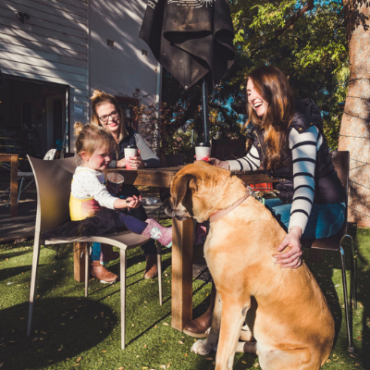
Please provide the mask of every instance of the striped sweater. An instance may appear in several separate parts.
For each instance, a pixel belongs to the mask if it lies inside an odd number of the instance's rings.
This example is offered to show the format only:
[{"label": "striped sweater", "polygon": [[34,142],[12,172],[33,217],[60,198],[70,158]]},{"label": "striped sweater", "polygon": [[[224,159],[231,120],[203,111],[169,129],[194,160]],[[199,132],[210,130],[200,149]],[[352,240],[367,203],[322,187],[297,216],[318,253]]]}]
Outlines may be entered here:
[{"label": "striped sweater", "polygon": [[[294,193],[291,210],[289,229],[294,226],[298,226],[304,231],[307,224],[308,218],[311,212],[313,202],[315,195],[315,182],[316,154],[324,141],[316,126],[312,126],[304,132],[300,134],[294,127],[289,134],[289,147],[292,152],[293,168],[293,177]],[[231,171],[250,171],[257,170],[261,165],[261,160],[255,146],[253,146],[245,157],[235,160],[228,161]]]}]

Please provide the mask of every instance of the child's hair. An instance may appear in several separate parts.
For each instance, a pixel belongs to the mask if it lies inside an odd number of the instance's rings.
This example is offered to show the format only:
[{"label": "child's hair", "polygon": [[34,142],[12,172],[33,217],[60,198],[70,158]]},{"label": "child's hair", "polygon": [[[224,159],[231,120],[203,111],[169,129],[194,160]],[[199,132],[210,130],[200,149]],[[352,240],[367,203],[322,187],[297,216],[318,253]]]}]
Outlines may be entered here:
[{"label": "child's hair", "polygon": [[92,105],[92,113],[91,122],[98,126],[102,126],[98,116],[96,110],[99,106],[106,103],[110,103],[114,105],[116,110],[118,110],[120,115],[120,130],[119,141],[121,141],[124,137],[128,135],[128,132],[123,118],[123,114],[121,109],[118,104],[116,98],[112,95],[96,89],[91,97]]},{"label": "child's hair", "polygon": [[109,150],[109,153],[112,153],[116,145],[115,140],[109,132],[105,130],[101,127],[91,124],[84,125],[80,122],[76,122],[74,125],[74,133],[76,137],[75,147],[78,158],[81,158],[81,152],[85,151],[88,155],[92,155],[94,151],[98,148],[103,147]]}]

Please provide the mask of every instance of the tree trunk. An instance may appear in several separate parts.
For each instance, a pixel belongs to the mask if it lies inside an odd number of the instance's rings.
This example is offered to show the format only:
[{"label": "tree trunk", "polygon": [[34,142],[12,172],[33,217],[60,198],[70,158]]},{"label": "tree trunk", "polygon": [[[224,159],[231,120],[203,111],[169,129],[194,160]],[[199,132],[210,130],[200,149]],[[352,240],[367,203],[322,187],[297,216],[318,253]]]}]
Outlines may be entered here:
[{"label": "tree trunk", "polygon": [[339,150],[346,150],[350,151],[351,162],[350,167],[350,180],[348,221],[357,223],[359,227],[370,227],[370,115],[370,0],[343,0],[347,26],[350,67],[349,86],[341,125],[339,143]]}]

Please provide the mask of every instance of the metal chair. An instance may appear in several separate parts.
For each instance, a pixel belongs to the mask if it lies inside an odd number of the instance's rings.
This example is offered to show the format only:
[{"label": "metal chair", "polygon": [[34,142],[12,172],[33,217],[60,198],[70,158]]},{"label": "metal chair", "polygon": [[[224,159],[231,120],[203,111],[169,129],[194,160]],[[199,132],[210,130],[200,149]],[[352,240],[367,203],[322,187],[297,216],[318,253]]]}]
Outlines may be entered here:
[{"label": "metal chair", "polygon": [[[28,328],[27,335],[31,336],[32,317],[36,292],[37,271],[39,262],[40,245],[63,244],[77,242],[84,243],[98,242],[116,246],[120,248],[120,270],[121,292],[121,348],[124,349],[125,345],[125,317],[126,283],[126,250],[139,246],[147,242],[149,238],[128,231],[108,235],[44,240],[42,234],[44,231],[62,224],[69,220],[69,201],[72,177],[76,167],[74,158],[69,158],[50,161],[28,157],[35,179],[37,190],[37,207],[33,255],[31,277],[29,307]],[[161,306],[162,304],[162,277],[160,248],[158,245],[157,250],[158,268],[159,300]],[[88,296],[89,266],[89,254],[85,252],[85,296]]]},{"label": "metal chair", "polygon": [[[25,172],[17,170],[17,177],[20,181],[17,200],[17,203],[19,203],[20,197],[22,192],[24,192],[34,181],[34,177],[33,172]],[[51,149],[49,150],[48,150],[43,159],[46,160],[53,160],[55,156],[57,149]],[[2,163],[1,166],[2,167],[10,171],[10,165],[6,163]],[[31,181],[23,188],[24,183],[26,179],[30,179]],[[9,206],[10,202],[10,194],[8,200],[8,202],[4,205]],[[11,189],[10,188],[10,187],[4,191],[4,194]],[[3,196],[0,196],[0,200],[1,198]]]},{"label": "metal chair", "polygon": [[351,299],[348,299],[346,274],[345,253],[343,246],[343,242],[347,237],[350,241],[351,247],[351,298],[353,296],[354,308],[357,309],[356,290],[356,276],[355,265],[354,244],[353,239],[347,232],[348,193],[349,181],[349,171],[350,153],[347,151],[336,151],[331,153],[334,167],[345,190],[346,198],[346,205],[345,222],[341,230],[335,235],[331,237],[323,239],[302,240],[302,246],[306,248],[329,251],[338,252],[341,258],[342,278],[345,310],[348,344],[347,351],[354,353],[352,329],[352,325],[350,321],[350,313],[349,308]]}]

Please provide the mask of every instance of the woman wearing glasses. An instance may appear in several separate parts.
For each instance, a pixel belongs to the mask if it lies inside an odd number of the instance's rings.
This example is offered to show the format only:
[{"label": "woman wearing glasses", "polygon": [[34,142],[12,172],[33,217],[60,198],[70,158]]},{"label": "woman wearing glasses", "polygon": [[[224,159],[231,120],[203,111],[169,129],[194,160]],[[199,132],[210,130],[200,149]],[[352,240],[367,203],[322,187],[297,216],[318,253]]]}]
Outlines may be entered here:
[{"label": "woman wearing glasses", "polygon": [[[124,168],[128,164],[134,169],[149,167],[160,167],[160,160],[147,145],[140,134],[132,128],[125,125],[122,113],[114,96],[99,90],[95,90],[91,98],[92,102],[92,123],[102,127],[111,133],[117,144],[116,148],[112,154],[112,159],[109,166],[111,168]],[[113,253],[111,247],[105,246],[101,247],[99,243],[94,243],[92,248],[91,265],[91,272],[94,277],[100,280],[112,282],[116,280],[117,276],[106,269],[103,264],[108,261],[118,257],[118,253]],[[155,242],[151,240],[141,247],[146,258],[145,279],[151,279],[157,276],[157,262]],[[129,197],[134,195],[139,196],[140,194],[136,187],[132,185],[123,185],[119,196]],[[129,210],[133,216],[143,221],[148,218],[144,208],[141,206],[138,208]],[[124,148],[132,144],[138,148],[138,155],[128,158],[124,158]],[[102,264],[96,263],[100,260]]]}]

